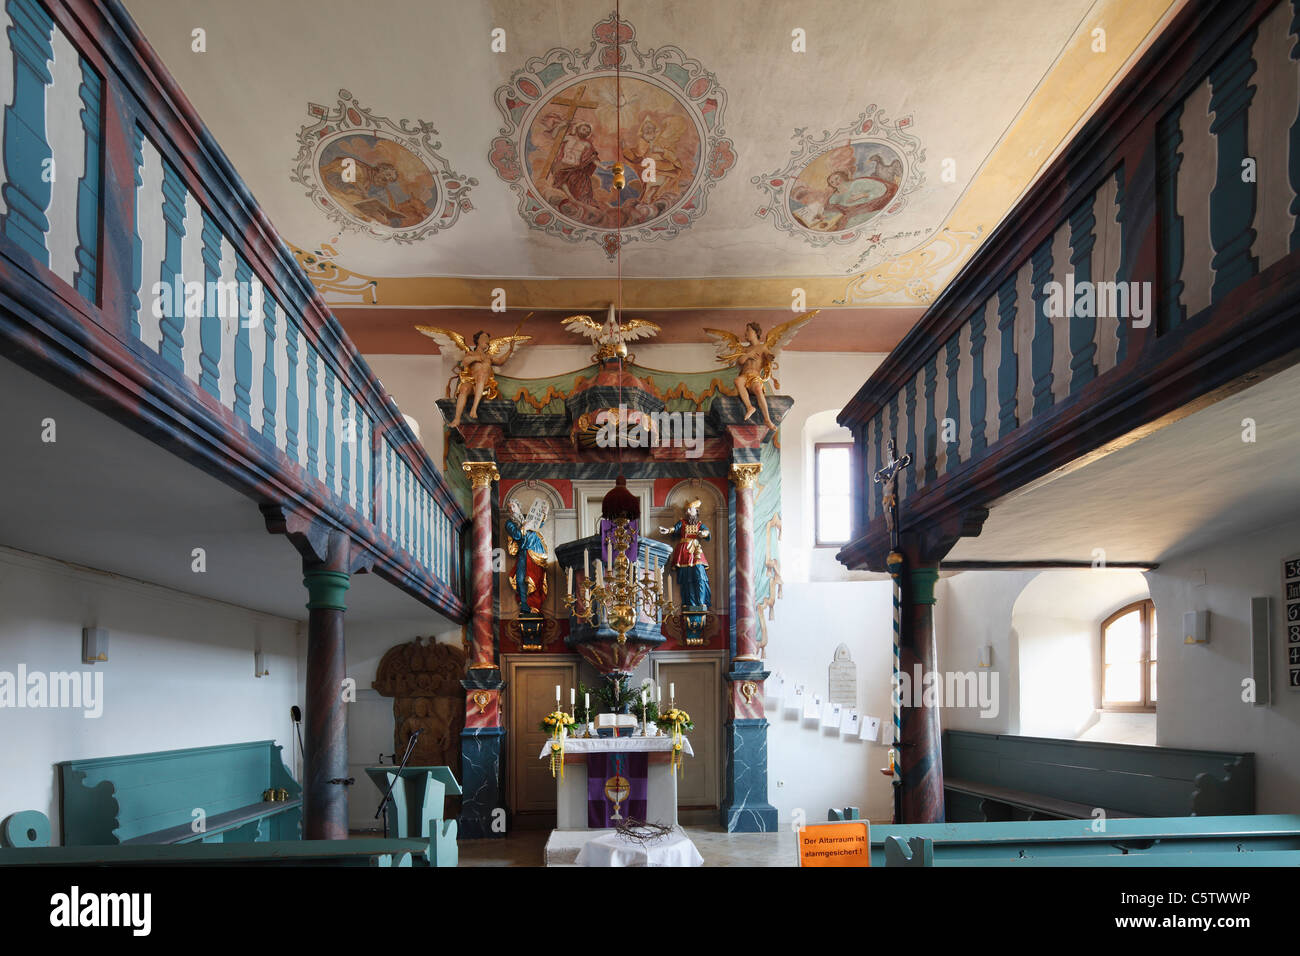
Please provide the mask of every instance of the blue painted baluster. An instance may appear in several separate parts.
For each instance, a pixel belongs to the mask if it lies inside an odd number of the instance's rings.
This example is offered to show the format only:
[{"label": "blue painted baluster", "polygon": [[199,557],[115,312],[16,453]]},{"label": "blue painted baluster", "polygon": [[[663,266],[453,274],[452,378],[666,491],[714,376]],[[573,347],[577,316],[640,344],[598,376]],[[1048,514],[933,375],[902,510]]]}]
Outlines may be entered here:
[{"label": "blue painted baluster", "polygon": [[[1290,236],[1289,248],[1291,252],[1300,251],[1300,110],[1296,119],[1290,128],[1289,143],[1289,182],[1294,194],[1288,211],[1294,218],[1293,230]],[[1291,60],[1300,60],[1300,0],[1292,0],[1293,18],[1290,24],[1290,34],[1296,39],[1289,56]]]},{"label": "blue painted baluster", "polygon": [[325,392],[325,483],[331,494],[335,491],[336,446],[335,427],[336,423],[335,388],[336,380],[331,368],[325,363],[324,368]]},{"label": "blue painted baluster", "polygon": [[210,291],[216,289],[221,277],[222,234],[216,221],[204,210],[201,238],[205,288],[203,314],[200,321],[199,385],[214,398],[220,401],[220,363],[222,347],[222,325],[216,296]]},{"label": "blue painted baluster", "polygon": [[263,412],[262,433],[273,445],[276,441],[277,386],[275,365],[276,349],[276,321],[277,303],[268,295],[264,295],[263,301],[265,350],[262,383]]},{"label": "blue painted baluster", "polygon": [[946,444],[946,472],[953,471],[960,463],[960,432],[961,404],[958,381],[960,356],[960,333],[952,336],[945,346],[945,363],[948,392],[948,404],[945,419],[954,422],[950,432],[952,437]]},{"label": "blue painted baluster", "polygon": [[918,459],[916,440],[916,379],[914,375],[907,382],[905,388],[905,404],[907,420],[907,434],[905,446],[906,453],[911,456],[911,462],[906,469],[906,494],[910,497],[916,490],[917,463]]},{"label": "blue painted baluster", "polygon": [[1217,159],[1216,182],[1210,194],[1210,236],[1215,255],[1211,263],[1215,276],[1211,292],[1212,302],[1217,303],[1229,292],[1258,272],[1258,258],[1250,253],[1257,233],[1252,227],[1256,209],[1256,183],[1242,181],[1242,162],[1249,155],[1248,136],[1248,111],[1256,89],[1247,82],[1257,70],[1251,54],[1258,30],[1253,28],[1235,43],[1209,74],[1211,90],[1210,111],[1215,115],[1209,130],[1217,139]]},{"label": "blue painted baluster", "polygon": [[970,327],[972,374],[971,382],[970,413],[971,436],[970,457],[974,460],[988,447],[985,433],[987,412],[986,385],[984,370],[984,356],[986,320],[985,310],[983,306],[971,316]]},{"label": "blue painted baluster", "polygon": [[142,304],[139,295],[143,279],[143,249],[140,220],[140,196],[143,184],[143,132],[136,126],[132,131],[133,178],[134,183],[132,254],[132,287],[130,311],[128,318],[129,331],[132,338],[139,340],[141,335],[139,319]]},{"label": "blue painted baluster", "polygon": [[[1137,249],[1130,249],[1130,244],[1135,238],[1129,226],[1129,211],[1126,198],[1125,170],[1122,164],[1116,170],[1116,191],[1117,221],[1120,231],[1120,261],[1116,274],[1116,282],[1125,283],[1129,281],[1137,253]],[[1116,364],[1122,363],[1126,357],[1128,341],[1128,322],[1121,318],[1116,324],[1117,343]],[[1182,267],[1182,221],[1179,217],[1177,229],[1177,269],[1173,273],[1177,294],[1174,299],[1176,305],[1181,294],[1182,284],[1179,278]]]},{"label": "blue painted baluster", "polygon": [[243,257],[237,255],[235,275],[238,292],[238,324],[234,345],[234,372],[235,376],[234,399],[234,414],[251,425],[250,392],[252,381],[252,354],[250,338],[251,311],[250,306],[250,294],[252,275],[251,268]]},{"label": "blue painted baluster", "polygon": [[930,357],[924,367],[924,391],[926,407],[926,415],[924,433],[924,476],[927,484],[937,479],[937,430],[935,400],[935,393],[937,382],[937,353]]},{"label": "blue painted baluster", "polygon": [[1003,438],[1018,427],[1017,406],[1018,364],[1015,336],[1015,322],[1017,311],[1016,273],[1012,272],[998,290],[999,338],[1001,353],[998,375],[999,423],[998,439]]},{"label": "blue painted baluster", "polygon": [[285,450],[288,457],[295,463],[299,461],[299,446],[298,429],[300,418],[300,399],[298,393],[298,331],[286,312],[285,321],[286,360],[285,429]]},{"label": "blue painted baluster", "polygon": [[53,154],[46,133],[46,88],[53,80],[48,66],[53,59],[52,33],[54,21],[40,4],[30,0],[7,0],[7,10],[12,22],[7,32],[13,55],[14,81],[11,104],[5,107],[4,144],[5,183],[2,192],[7,208],[3,224],[4,234],[40,262],[48,266],[49,258],[46,237],[50,227],[46,212],[51,202],[52,182],[48,172]]},{"label": "blue painted baluster", "polygon": [[159,353],[162,359],[178,371],[183,372],[184,318],[184,300],[182,248],[185,231],[185,214],[187,190],[183,181],[171,164],[164,160],[162,164],[162,212],[165,232],[164,253],[160,269],[159,278],[165,289],[162,301]]},{"label": "blue painted baluster", "polygon": [[355,423],[352,418],[349,402],[350,397],[340,379],[339,386],[340,423],[342,444],[339,464],[340,484],[340,497],[345,502],[350,501],[350,471],[352,459],[356,446]]},{"label": "blue painted baluster", "polygon": [[[1096,334],[1095,306],[1086,317],[1078,314],[1077,301],[1066,305],[1072,309],[1069,321],[1069,341],[1071,352],[1071,375],[1069,390],[1072,394],[1093,380],[1098,373],[1094,359],[1096,348],[1095,340]],[[1091,265],[1093,248],[1096,241],[1095,231],[1094,195],[1080,204],[1069,217],[1071,254],[1071,266],[1077,291],[1083,283],[1092,281]]]},{"label": "blue painted baluster", "polygon": [[[886,409],[882,408],[877,415],[874,439],[875,443],[875,459],[878,469],[883,466],[883,455],[886,444],[884,434],[886,427]],[[883,514],[883,487],[874,481],[874,475],[868,477],[872,491],[873,511],[872,516]]]},{"label": "blue painted baluster", "polygon": [[310,475],[319,479],[318,455],[320,432],[317,406],[318,402],[317,375],[317,365],[320,360],[308,341],[306,357],[308,401],[307,408],[307,467]]},{"label": "blue painted baluster", "polygon": [[75,251],[75,257],[78,267],[74,276],[74,286],[82,296],[93,303],[97,300],[98,235],[100,197],[100,150],[101,136],[100,113],[103,81],[91,66],[82,59],[81,64],[82,82],[78,91],[83,107],[80,114],[84,137],[84,173],[78,184],[77,205],[77,226],[78,244]]},{"label": "blue painted baluster", "polygon": [[1053,331],[1051,319],[1047,314],[1047,284],[1052,281],[1052,241],[1050,235],[1031,255],[1032,270],[1031,277],[1031,295],[1033,300],[1035,319],[1035,329],[1031,345],[1031,369],[1033,377],[1031,414],[1036,416],[1051,408],[1054,402],[1052,390],[1053,378]]}]

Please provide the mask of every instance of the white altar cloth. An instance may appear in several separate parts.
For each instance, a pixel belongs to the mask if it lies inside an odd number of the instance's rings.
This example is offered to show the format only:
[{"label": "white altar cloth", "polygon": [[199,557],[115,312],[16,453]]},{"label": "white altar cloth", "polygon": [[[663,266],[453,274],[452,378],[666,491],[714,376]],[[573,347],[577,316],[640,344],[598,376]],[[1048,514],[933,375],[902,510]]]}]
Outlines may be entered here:
[{"label": "white altar cloth", "polygon": [[587,841],[579,853],[576,861],[577,865],[593,867],[631,867],[642,866],[665,867],[697,867],[703,865],[703,860],[693,843],[679,827],[669,836],[645,844],[628,838],[616,832],[605,834]]},{"label": "white altar cloth", "polygon": [[[677,825],[677,781],[669,757],[674,742],[671,735],[644,737],[593,738],[567,737],[563,741],[566,771],[563,776],[556,775],[557,801],[556,827],[561,830],[582,830],[588,827],[588,793],[586,755],[600,753],[646,753],[663,755],[649,758],[647,772],[647,794],[646,815],[647,821],[673,826]],[[552,739],[543,743],[539,758],[544,760],[550,758]],[[688,739],[684,737],[682,755],[693,756],[693,750]]]},{"label": "white altar cloth", "polygon": [[[667,736],[600,738],[566,737],[563,741],[565,755],[607,752],[669,752],[672,748],[672,735]],[[538,759],[544,759],[550,757],[552,740],[548,739],[543,745]],[[692,757],[694,752],[688,739],[683,737],[683,753]]]}]

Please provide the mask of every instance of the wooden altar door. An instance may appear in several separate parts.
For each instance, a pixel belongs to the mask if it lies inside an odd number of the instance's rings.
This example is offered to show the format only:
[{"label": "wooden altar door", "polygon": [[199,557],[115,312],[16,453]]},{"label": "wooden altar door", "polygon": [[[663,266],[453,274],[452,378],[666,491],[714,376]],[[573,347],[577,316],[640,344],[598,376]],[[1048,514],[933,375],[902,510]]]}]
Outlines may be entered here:
[{"label": "wooden altar door", "polygon": [[555,686],[560,685],[564,710],[569,711],[569,689],[578,687],[578,660],[568,655],[503,655],[503,676],[506,682],[507,732],[508,755],[505,769],[513,829],[548,829],[555,826],[556,810],[556,790],[547,761],[539,760],[539,754],[547,735],[537,727],[543,716],[555,708]]},{"label": "wooden altar door", "polygon": [[716,823],[720,802],[723,750],[722,652],[702,651],[662,651],[651,656],[655,679],[663,689],[663,707],[667,709],[670,684],[675,684],[677,706],[689,712],[697,728],[688,734],[695,757],[687,761],[684,775],[678,782],[678,819],[683,824]]}]

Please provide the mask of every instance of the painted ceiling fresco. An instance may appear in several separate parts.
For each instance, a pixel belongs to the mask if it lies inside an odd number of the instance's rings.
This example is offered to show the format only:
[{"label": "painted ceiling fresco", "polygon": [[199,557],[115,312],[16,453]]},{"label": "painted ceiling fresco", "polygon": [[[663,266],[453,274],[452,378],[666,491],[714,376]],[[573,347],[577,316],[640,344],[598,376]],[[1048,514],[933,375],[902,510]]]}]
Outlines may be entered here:
[{"label": "painted ceiling fresco", "polygon": [[[987,0],[978,6],[939,0],[904,5],[864,2],[626,0],[616,18],[607,0],[484,1],[386,0],[360,17],[351,1],[126,0],[127,7],[328,302],[337,307],[487,309],[495,289],[505,289],[510,309],[602,308],[610,299],[620,236],[625,307],[646,310],[789,309],[792,288],[803,289],[808,307],[883,312],[923,308],[939,293],[1181,4],[1181,0]],[[207,31],[206,53],[190,49],[195,26]],[[616,162],[627,172],[621,189],[613,182]]]}]

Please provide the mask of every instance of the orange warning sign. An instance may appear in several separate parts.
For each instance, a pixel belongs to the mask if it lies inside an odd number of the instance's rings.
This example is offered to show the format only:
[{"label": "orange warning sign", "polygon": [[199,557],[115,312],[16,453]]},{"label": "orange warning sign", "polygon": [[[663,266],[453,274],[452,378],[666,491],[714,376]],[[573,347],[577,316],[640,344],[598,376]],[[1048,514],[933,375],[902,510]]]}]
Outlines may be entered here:
[{"label": "orange warning sign", "polygon": [[804,826],[798,831],[799,865],[803,867],[870,867],[869,823],[863,820]]}]

